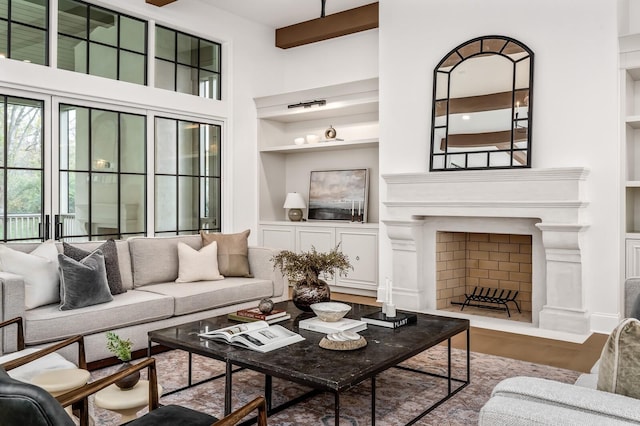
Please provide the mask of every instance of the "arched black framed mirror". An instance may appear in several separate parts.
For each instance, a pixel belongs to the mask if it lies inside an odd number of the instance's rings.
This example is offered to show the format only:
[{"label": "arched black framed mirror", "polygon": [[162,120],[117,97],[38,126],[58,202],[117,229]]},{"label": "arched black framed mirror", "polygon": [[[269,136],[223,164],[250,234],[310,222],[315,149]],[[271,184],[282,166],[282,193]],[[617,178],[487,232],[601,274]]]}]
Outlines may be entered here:
[{"label": "arched black framed mirror", "polygon": [[533,53],[527,46],[512,38],[492,35],[475,38],[460,45],[448,53],[435,68],[434,75],[431,151],[430,171],[500,168],[531,168],[531,141],[533,70]]}]

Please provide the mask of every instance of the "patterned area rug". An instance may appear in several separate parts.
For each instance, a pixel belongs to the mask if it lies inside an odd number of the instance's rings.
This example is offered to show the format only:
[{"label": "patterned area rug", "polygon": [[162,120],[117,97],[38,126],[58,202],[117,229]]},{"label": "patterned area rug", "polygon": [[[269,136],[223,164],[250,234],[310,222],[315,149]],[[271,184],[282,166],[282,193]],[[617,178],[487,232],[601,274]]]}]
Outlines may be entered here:
[{"label": "patterned area rug", "polygon": [[[471,384],[415,424],[422,425],[477,425],[479,410],[488,399],[493,388],[502,379],[519,375],[547,378],[572,384],[581,373],[573,371],[483,354],[471,353]],[[390,426],[405,424],[433,402],[446,394],[446,380],[393,368],[379,375],[376,380],[376,424]],[[323,393],[268,418],[270,425],[334,425],[333,394]],[[161,398],[161,403],[183,405],[221,418],[224,405],[224,380],[220,379]],[[363,426],[371,424],[370,407],[370,381],[366,381],[341,395],[341,412],[340,425]],[[156,355],[159,381],[166,392],[187,384],[187,353],[177,350]],[[233,391],[233,406],[238,407],[262,393],[264,378],[260,374],[244,370],[234,374]],[[439,374],[446,374],[446,347],[437,346],[403,363],[409,367]],[[273,402],[274,406],[304,393],[309,388],[277,379],[273,379]],[[194,355],[194,382],[224,372],[224,363]],[[117,425],[121,416],[112,412],[92,407],[92,414],[96,425]],[[465,378],[465,351],[452,349],[453,377]],[[110,367],[93,372],[92,380],[115,372],[118,367]]]}]

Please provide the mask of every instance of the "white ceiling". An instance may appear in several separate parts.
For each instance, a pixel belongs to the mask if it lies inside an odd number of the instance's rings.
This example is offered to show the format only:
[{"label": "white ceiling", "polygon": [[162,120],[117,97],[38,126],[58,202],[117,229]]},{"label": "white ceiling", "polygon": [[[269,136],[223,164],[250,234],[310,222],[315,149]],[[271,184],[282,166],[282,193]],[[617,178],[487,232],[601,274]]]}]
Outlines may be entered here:
[{"label": "white ceiling", "polygon": [[[273,28],[279,28],[321,17],[321,0],[205,0],[211,5],[256,22],[264,24]],[[325,14],[328,15],[376,2],[376,0],[326,0]]]}]

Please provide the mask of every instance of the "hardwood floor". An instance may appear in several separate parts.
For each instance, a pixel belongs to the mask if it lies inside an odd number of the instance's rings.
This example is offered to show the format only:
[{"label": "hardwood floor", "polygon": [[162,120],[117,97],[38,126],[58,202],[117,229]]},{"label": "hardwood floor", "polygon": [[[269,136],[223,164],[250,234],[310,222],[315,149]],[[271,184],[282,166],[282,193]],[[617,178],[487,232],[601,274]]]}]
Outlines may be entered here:
[{"label": "hardwood floor", "polygon": [[[608,335],[593,333],[584,343],[580,344],[517,334],[472,327],[470,338],[472,351],[542,364],[584,372],[588,372],[599,357]],[[332,292],[332,299],[372,305],[379,305],[374,298]],[[464,336],[452,339],[452,346],[462,348],[465,344]]]}]

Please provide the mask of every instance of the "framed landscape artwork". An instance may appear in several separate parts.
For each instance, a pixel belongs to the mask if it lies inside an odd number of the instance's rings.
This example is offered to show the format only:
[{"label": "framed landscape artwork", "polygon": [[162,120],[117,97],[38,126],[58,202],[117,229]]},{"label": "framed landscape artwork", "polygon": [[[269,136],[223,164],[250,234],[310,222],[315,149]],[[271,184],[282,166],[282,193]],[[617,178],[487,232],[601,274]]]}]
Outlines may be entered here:
[{"label": "framed landscape artwork", "polygon": [[368,168],[358,169],[311,171],[310,176],[308,219],[312,220],[367,221],[368,186],[369,182]]}]

